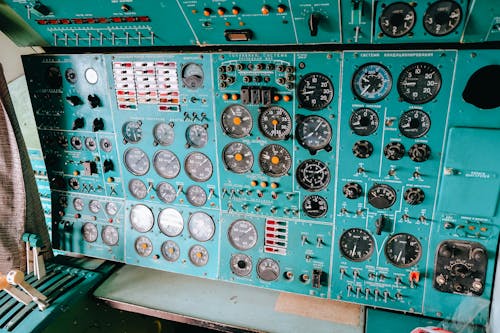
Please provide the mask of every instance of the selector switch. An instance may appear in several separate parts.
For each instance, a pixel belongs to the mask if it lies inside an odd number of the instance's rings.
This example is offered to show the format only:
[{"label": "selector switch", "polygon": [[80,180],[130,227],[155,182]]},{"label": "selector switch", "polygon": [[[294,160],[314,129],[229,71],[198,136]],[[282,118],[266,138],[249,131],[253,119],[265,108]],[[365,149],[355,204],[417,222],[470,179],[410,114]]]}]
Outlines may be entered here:
[{"label": "selector switch", "polygon": [[103,165],[103,169],[104,173],[115,170],[114,169],[114,164],[112,160],[106,159],[108,160],[104,160]]},{"label": "selector switch", "polygon": [[430,156],[431,152],[430,148],[427,144],[417,143],[410,147],[408,154],[411,160],[415,162],[423,162],[428,160]]},{"label": "selector switch", "polygon": [[346,198],[351,199],[356,199],[362,196],[362,188],[360,184],[351,182],[344,185],[343,189],[343,193]]},{"label": "selector switch", "polygon": [[315,13],[311,13],[308,20],[308,26],[310,31],[310,35],[313,36],[317,36],[318,32],[318,28],[320,21],[320,14]]},{"label": "selector switch", "polygon": [[353,155],[359,158],[367,158],[371,156],[374,150],[373,145],[368,141],[364,140],[360,140],[355,143],[352,149]]},{"label": "selector switch", "polygon": [[92,108],[96,108],[101,106],[101,101],[99,97],[94,94],[88,96],[88,100]]},{"label": "selector switch", "polygon": [[416,205],[420,204],[424,201],[425,195],[422,189],[414,187],[406,190],[404,194],[404,198],[407,203],[411,205]]},{"label": "selector switch", "polygon": [[67,96],[66,99],[70,105],[75,106],[77,106],[83,104],[83,102],[78,96],[74,95],[72,96]]},{"label": "selector switch", "polygon": [[384,151],[384,155],[385,155],[387,159],[395,161],[395,160],[399,160],[403,157],[405,153],[405,149],[403,145],[401,143],[397,142],[391,142],[385,146]]},{"label": "selector switch", "polygon": [[74,120],[72,126],[72,130],[75,130],[83,128],[85,124],[84,118],[83,117],[79,117]]},{"label": "selector switch", "polygon": [[93,124],[92,128],[93,132],[98,132],[96,131],[104,130],[104,122],[102,118],[95,118],[93,122]]}]

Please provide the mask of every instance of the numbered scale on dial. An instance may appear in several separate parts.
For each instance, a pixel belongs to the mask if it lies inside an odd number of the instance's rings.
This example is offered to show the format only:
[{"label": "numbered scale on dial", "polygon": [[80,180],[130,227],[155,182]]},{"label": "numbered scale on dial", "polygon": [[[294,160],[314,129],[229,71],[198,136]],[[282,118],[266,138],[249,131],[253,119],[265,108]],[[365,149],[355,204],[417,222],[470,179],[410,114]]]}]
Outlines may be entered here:
[{"label": "numbered scale on dial", "polygon": [[379,23],[380,27],[384,34],[390,37],[395,38],[401,37],[405,35],[410,33],[414,26],[416,22],[416,14],[411,4],[406,3],[402,2],[396,2],[384,8],[379,19]]},{"label": "numbered scale on dial", "polygon": [[326,108],[332,101],[334,94],[334,88],[332,82],[326,75],[319,73],[311,73],[304,76],[299,82],[297,89],[297,94],[299,101],[299,107],[314,111]]},{"label": "numbered scale on dial", "polygon": [[358,228],[353,228],[347,230],[341,235],[339,244],[342,255],[349,260],[356,262],[359,262],[367,260],[373,252],[375,243],[373,237],[366,230]]},{"label": "numbered scale on dial", "polygon": [[434,66],[428,63],[420,62],[411,65],[405,68],[401,73],[398,79],[397,88],[401,99],[409,103],[416,104],[424,104],[434,99],[437,95],[441,87],[442,81],[441,75],[438,69]]},{"label": "numbered scale on dial", "polygon": [[222,112],[221,119],[221,123],[223,130],[225,134],[232,138],[242,138],[250,135],[251,130],[253,126],[253,120],[249,110],[244,107],[240,105],[236,104],[229,106]]},{"label": "numbered scale on dial", "polygon": [[382,100],[388,95],[392,87],[392,76],[390,73],[388,68],[381,64],[375,63],[367,63],[357,69],[353,76],[352,83],[352,88],[353,92],[358,99],[367,103],[374,103]]},{"label": "numbered scale on dial", "polygon": [[272,140],[284,140],[288,138],[292,128],[292,121],[290,116],[288,112],[284,109],[280,107],[276,106],[272,106],[260,112],[258,121],[261,132],[268,138]]},{"label": "numbered scale on dial", "polygon": [[223,160],[225,165],[227,169],[235,173],[245,173],[250,171],[253,165],[254,161],[254,156],[250,148],[246,144],[238,142],[233,142],[225,146],[223,150]]},{"label": "numbered scale on dial", "polygon": [[282,145],[272,144],[267,146],[262,149],[259,155],[259,164],[262,172],[269,176],[274,177],[280,177],[287,174],[292,164],[290,153]]},{"label": "numbered scale on dial", "polygon": [[332,148],[330,142],[332,138],[332,129],[328,121],[322,117],[313,115],[315,116],[297,116],[296,137],[300,145],[309,150],[310,153],[314,155],[318,150],[324,149],[331,152]]},{"label": "numbered scale on dial", "polygon": [[423,22],[425,30],[430,34],[434,36],[444,36],[449,34],[457,28],[462,19],[462,10],[459,4],[455,1],[441,0],[442,1],[437,1],[430,5],[426,11],[424,17]]},{"label": "numbered scale on dial", "polygon": [[385,248],[385,255],[389,262],[397,267],[405,268],[406,267],[410,267],[416,264],[420,259],[422,255],[422,248],[421,244],[418,239],[414,236],[410,234],[405,233],[401,233],[392,236],[387,242]]}]

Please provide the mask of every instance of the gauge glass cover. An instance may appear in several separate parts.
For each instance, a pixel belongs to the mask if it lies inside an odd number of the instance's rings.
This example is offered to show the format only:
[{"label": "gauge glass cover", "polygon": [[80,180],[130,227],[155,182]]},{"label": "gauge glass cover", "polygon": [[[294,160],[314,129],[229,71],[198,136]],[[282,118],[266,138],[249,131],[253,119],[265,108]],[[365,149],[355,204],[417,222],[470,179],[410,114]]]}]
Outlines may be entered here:
[{"label": "gauge glass cover", "polygon": [[258,235],[256,227],[249,221],[240,219],[233,222],[228,229],[228,237],[229,241],[233,247],[239,250],[243,251],[248,250],[252,248],[256,245],[258,239]]},{"label": "gauge glass cover", "polygon": [[161,232],[167,236],[171,237],[175,237],[181,234],[184,227],[184,221],[182,216],[179,211],[173,208],[165,208],[159,213],[158,218],[158,225]]},{"label": "gauge glass cover", "polygon": [[188,229],[191,236],[196,240],[201,242],[205,242],[211,239],[215,232],[215,224],[211,216],[203,212],[194,212],[190,217],[188,223]]},{"label": "gauge glass cover", "polygon": [[141,204],[137,204],[132,207],[130,211],[130,220],[132,228],[139,232],[143,233],[147,232],[151,230],[154,224],[154,217],[153,213],[150,208],[145,205]]},{"label": "gauge glass cover", "polygon": [[299,100],[299,106],[314,111],[326,108],[331,102],[334,96],[334,88],[332,82],[326,75],[319,73],[310,73],[305,75],[299,82],[297,88],[297,96]]}]

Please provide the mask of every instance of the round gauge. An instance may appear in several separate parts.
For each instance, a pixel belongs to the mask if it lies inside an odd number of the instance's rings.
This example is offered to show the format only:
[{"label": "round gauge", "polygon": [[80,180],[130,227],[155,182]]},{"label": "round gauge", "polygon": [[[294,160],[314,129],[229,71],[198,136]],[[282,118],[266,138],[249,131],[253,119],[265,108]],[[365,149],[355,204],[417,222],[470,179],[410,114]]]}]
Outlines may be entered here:
[{"label": "round gauge", "polygon": [[203,84],[204,77],[204,73],[201,65],[193,63],[189,63],[184,65],[182,69],[182,81],[185,86],[190,89],[196,89],[200,88]]},{"label": "round gauge", "polygon": [[81,150],[83,146],[83,144],[80,137],[74,136],[72,138],[71,136],[70,142],[74,149],[75,148],[77,150]]},{"label": "round gauge", "polygon": [[153,245],[151,240],[147,237],[143,236],[139,236],[135,241],[135,249],[137,253],[138,254],[143,257],[147,257],[152,254],[153,249]]},{"label": "round gauge", "polygon": [[205,146],[207,144],[208,140],[208,135],[207,126],[205,125],[193,124],[188,127],[186,131],[186,135],[187,145],[188,147],[201,148]]},{"label": "round gauge", "polygon": [[332,129],[327,120],[319,116],[313,115],[299,118],[296,128],[296,132],[297,140],[301,146],[307,149],[313,154],[317,151],[323,149],[328,151],[331,150],[330,143],[332,136]]},{"label": "round gauge", "polygon": [[377,184],[372,186],[368,192],[368,200],[371,205],[376,208],[381,209],[386,209],[390,207],[395,203],[397,195],[395,190],[391,186],[384,184]]},{"label": "round gauge", "polygon": [[416,264],[420,260],[422,253],[422,249],[421,244],[416,237],[410,234],[405,233],[401,233],[392,236],[387,242],[385,248],[385,254],[388,261],[397,267],[404,268],[412,266]]},{"label": "round gauge", "polygon": [[82,211],[84,207],[84,203],[83,199],[79,198],[75,198],[73,201],[73,205],[75,210],[80,211]]},{"label": "round gauge", "polygon": [[190,261],[195,265],[198,266],[203,266],[207,264],[209,259],[209,255],[207,249],[200,245],[194,245],[189,249],[189,253],[188,253]]},{"label": "round gauge", "polygon": [[405,112],[402,114],[399,120],[399,129],[401,133],[405,136],[409,138],[419,138],[425,135],[430,129],[431,124],[430,120],[430,116],[425,112],[417,109],[413,109]]},{"label": "round gauge", "polygon": [[370,257],[373,252],[374,248],[374,240],[372,236],[366,230],[358,228],[354,228],[346,230],[341,236],[339,242],[340,244],[340,249],[343,256],[352,261],[357,262],[365,261]]},{"label": "round gauge", "polygon": [[123,133],[124,142],[136,143],[140,141],[142,138],[142,122],[140,121],[127,121],[122,127],[122,135]]},{"label": "round gauge", "polygon": [[98,236],[98,230],[96,225],[92,223],[88,222],[83,225],[82,229],[82,233],[84,240],[90,243],[94,242],[97,240]]},{"label": "round gauge", "polygon": [[227,169],[235,173],[245,173],[250,171],[253,165],[254,159],[253,153],[248,146],[242,143],[238,142],[232,142],[225,146],[223,150],[223,160],[225,165]]},{"label": "round gauge", "polygon": [[155,142],[155,143],[163,146],[167,146],[173,143],[175,139],[175,133],[173,127],[173,125],[168,124],[164,122],[162,122],[155,125],[153,130],[153,134]]},{"label": "round gauge", "polygon": [[267,175],[273,177],[280,177],[288,173],[292,163],[290,154],[282,145],[272,144],[267,146],[262,149],[259,155],[259,164],[262,171]]},{"label": "round gauge", "polygon": [[462,11],[460,5],[454,1],[445,0],[441,0],[435,2],[429,6],[425,13],[423,21],[425,30],[430,34],[434,36],[444,36],[454,31],[460,23],[462,18]]},{"label": "round gauge", "polygon": [[154,222],[154,217],[153,213],[150,208],[145,205],[141,204],[137,204],[132,207],[130,211],[130,221],[132,228],[139,232],[143,233],[147,232],[153,228]]},{"label": "round gauge", "polygon": [[85,72],[84,74],[86,79],[89,84],[96,84],[98,81],[98,74],[96,70],[92,68],[88,68]]},{"label": "round gauge", "polygon": [[67,68],[65,72],[65,77],[68,83],[75,84],[77,81],[77,75],[75,71],[71,68]]},{"label": "round gauge", "polygon": [[248,109],[238,104],[234,104],[229,106],[222,112],[221,119],[221,124],[224,131],[229,137],[234,138],[242,138],[249,135],[253,125],[252,117]]},{"label": "round gauge", "polygon": [[403,195],[404,200],[409,204],[412,205],[418,205],[422,203],[424,201],[425,197],[425,193],[422,189],[414,187],[409,187],[411,188],[407,188],[407,189]]},{"label": "round gauge", "polygon": [[134,147],[135,148],[130,148],[125,151],[124,156],[124,160],[125,166],[129,172],[136,176],[143,176],[149,171],[150,163],[149,159],[146,153],[142,150]]},{"label": "round gauge", "polygon": [[118,244],[119,240],[119,235],[118,231],[115,227],[108,225],[103,227],[101,234],[102,239],[105,244],[109,246],[114,246]]},{"label": "round gauge", "polygon": [[269,258],[263,258],[265,259],[260,259],[257,265],[257,273],[259,278],[265,281],[273,281],[278,279],[280,272],[280,267],[278,263],[278,262],[273,259]]},{"label": "round gauge", "polygon": [[288,139],[290,133],[292,128],[292,121],[290,116],[288,112],[283,108],[276,106],[272,106],[260,112],[258,120],[260,130],[266,137],[272,140],[283,140]]},{"label": "round gauge", "polygon": [[369,141],[363,140],[361,140],[354,143],[352,150],[353,154],[355,157],[364,159],[365,158],[369,158],[372,154],[374,150],[373,146]]},{"label": "round gauge", "polygon": [[299,100],[299,107],[305,108],[309,110],[320,110],[326,108],[332,101],[334,94],[334,88],[332,82],[326,75],[319,73],[309,73],[300,80],[297,87],[297,96]]},{"label": "round gauge", "polygon": [[177,157],[174,153],[168,150],[160,150],[155,153],[153,160],[153,164],[154,168],[159,175],[164,178],[169,179],[175,178],[179,173],[181,168],[179,159]]},{"label": "round gauge", "polygon": [[209,240],[214,236],[215,230],[215,224],[211,216],[203,212],[196,212],[191,214],[188,222],[188,229],[191,236],[196,240],[201,242],[205,242]]},{"label": "round gauge", "polygon": [[421,62],[419,63],[415,63],[405,68],[401,73],[398,79],[397,87],[400,97],[406,102],[414,104],[422,104],[430,101],[436,97],[441,87],[442,81],[440,72],[436,67],[428,63]]},{"label": "round gauge", "polygon": [[105,206],[106,213],[111,216],[115,216],[118,211],[118,205],[114,202],[108,202]]},{"label": "round gauge", "polygon": [[298,182],[300,186],[309,191],[315,192],[324,189],[328,186],[330,179],[330,172],[328,166],[323,162],[319,160],[314,159],[310,159],[302,162],[297,168],[296,173],[296,177]]},{"label": "round gauge", "polygon": [[207,199],[207,195],[204,189],[201,187],[197,185],[192,185],[187,188],[186,193],[186,198],[190,204],[197,207],[202,206],[206,203]]},{"label": "round gauge", "polygon": [[89,137],[85,138],[85,145],[89,151],[95,151],[97,147],[96,141],[92,137]]},{"label": "round gauge", "polygon": [[104,138],[100,140],[100,146],[103,151],[107,152],[111,152],[113,146],[111,141],[107,138]]},{"label": "round gauge", "polygon": [[407,34],[411,31],[415,24],[416,20],[416,15],[415,11],[411,5],[407,3],[401,2],[396,2],[389,5],[384,8],[381,15],[379,19],[379,24],[381,29],[384,34],[390,37],[395,38],[401,37]]},{"label": "round gauge", "polygon": [[328,208],[327,200],[323,197],[318,195],[311,195],[304,198],[302,206],[303,210],[306,215],[312,218],[320,218],[326,215]]},{"label": "round gauge", "polygon": [[161,182],[156,186],[156,190],[158,198],[162,201],[166,203],[170,203],[174,201],[177,197],[177,193],[174,187],[170,184],[166,182]]},{"label": "round gauge", "polygon": [[346,183],[343,187],[343,193],[345,197],[352,200],[360,198],[362,196],[363,192],[362,186],[360,184],[353,182],[348,182],[350,183]]},{"label": "round gauge", "polygon": [[99,201],[95,200],[91,200],[89,203],[89,209],[92,213],[96,214],[97,213],[101,210],[101,205]]},{"label": "round gauge", "polygon": [[234,254],[231,256],[230,263],[231,271],[236,275],[241,277],[248,276],[251,272],[253,267],[252,262],[252,260],[248,255],[244,254]]},{"label": "round gauge", "polygon": [[213,166],[211,161],[208,156],[202,153],[198,152],[193,152],[188,155],[185,160],[184,165],[185,170],[187,175],[193,180],[199,182],[204,182],[210,179],[212,175],[213,170]]},{"label": "round gauge", "polygon": [[130,190],[131,195],[137,199],[144,199],[147,195],[148,191],[146,186],[144,182],[138,179],[131,179],[129,182],[128,186],[129,192]]},{"label": "round gauge", "polygon": [[161,248],[161,252],[163,256],[166,260],[170,262],[174,262],[178,260],[180,256],[180,249],[179,245],[175,242],[171,240],[167,240],[162,244]]},{"label": "round gauge", "polygon": [[228,237],[229,241],[233,247],[239,250],[243,251],[248,250],[252,248],[256,245],[258,238],[257,230],[253,224],[249,221],[241,219],[233,222],[228,229]]},{"label": "round gauge", "polygon": [[404,157],[405,152],[405,148],[403,144],[399,142],[390,142],[384,147],[384,151],[383,151],[386,158],[393,161],[399,160]]},{"label": "round gauge", "polygon": [[378,128],[379,122],[379,118],[377,113],[373,110],[369,108],[360,108],[352,112],[351,116],[349,121],[350,127],[354,133],[360,136],[367,136],[375,133]]},{"label": "round gauge", "polygon": [[358,68],[354,74],[352,81],[352,88],[354,93],[359,100],[369,103],[375,103],[385,98],[389,93],[392,87],[392,77],[387,67],[377,63],[367,63]]},{"label": "round gauge", "polygon": [[158,216],[158,225],[161,232],[167,236],[171,237],[175,237],[181,234],[184,227],[184,223],[183,218],[179,211],[175,209],[171,208],[166,208],[161,211]]}]

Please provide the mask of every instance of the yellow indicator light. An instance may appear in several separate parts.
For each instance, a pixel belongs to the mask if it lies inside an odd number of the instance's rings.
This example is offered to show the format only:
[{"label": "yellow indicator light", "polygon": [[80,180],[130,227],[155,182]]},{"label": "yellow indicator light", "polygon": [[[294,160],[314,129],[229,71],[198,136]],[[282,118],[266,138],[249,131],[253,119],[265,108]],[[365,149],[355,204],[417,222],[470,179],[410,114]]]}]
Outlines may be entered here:
[{"label": "yellow indicator light", "polygon": [[241,123],[241,119],[240,117],[237,117],[233,118],[233,123],[236,125],[240,125]]},{"label": "yellow indicator light", "polygon": [[278,125],[278,123],[279,123],[277,119],[273,119],[272,121],[272,125]]},{"label": "yellow indicator light", "polygon": [[242,161],[243,159],[243,155],[239,153],[235,154],[235,157],[234,157],[236,161]]},{"label": "yellow indicator light", "polygon": [[271,163],[275,165],[277,165],[280,161],[279,157],[277,156],[273,156],[271,159]]},{"label": "yellow indicator light", "polygon": [[203,254],[201,252],[197,252],[196,255],[197,258],[202,258]]}]

